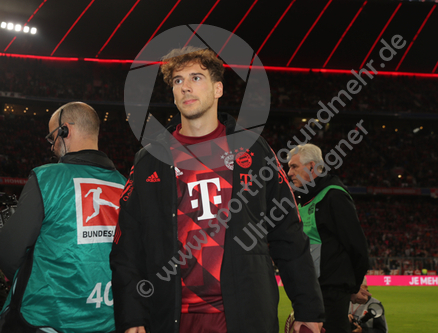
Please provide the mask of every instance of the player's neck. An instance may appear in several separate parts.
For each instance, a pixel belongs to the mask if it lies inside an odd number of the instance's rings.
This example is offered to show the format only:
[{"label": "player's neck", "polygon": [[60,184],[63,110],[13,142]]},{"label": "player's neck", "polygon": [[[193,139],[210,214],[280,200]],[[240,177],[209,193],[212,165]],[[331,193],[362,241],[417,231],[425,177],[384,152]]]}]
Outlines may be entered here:
[{"label": "player's neck", "polygon": [[217,113],[210,113],[212,114],[207,114],[197,119],[187,119],[183,117],[181,119],[181,127],[180,134],[185,136],[192,137],[199,137],[207,135],[216,130],[218,124]]}]

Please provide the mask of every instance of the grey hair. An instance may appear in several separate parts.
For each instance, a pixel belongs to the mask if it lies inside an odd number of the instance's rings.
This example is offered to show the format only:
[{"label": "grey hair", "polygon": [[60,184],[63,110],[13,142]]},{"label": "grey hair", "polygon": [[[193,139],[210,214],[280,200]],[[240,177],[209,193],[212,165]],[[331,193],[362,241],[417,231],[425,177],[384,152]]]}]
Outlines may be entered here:
[{"label": "grey hair", "polygon": [[322,157],[322,152],[320,148],[315,145],[311,144],[306,144],[304,145],[299,145],[292,149],[289,153],[289,160],[293,155],[298,154],[300,154],[300,161],[302,164],[306,164],[310,162],[315,162],[318,166],[317,170],[322,173],[324,165],[324,161]]}]

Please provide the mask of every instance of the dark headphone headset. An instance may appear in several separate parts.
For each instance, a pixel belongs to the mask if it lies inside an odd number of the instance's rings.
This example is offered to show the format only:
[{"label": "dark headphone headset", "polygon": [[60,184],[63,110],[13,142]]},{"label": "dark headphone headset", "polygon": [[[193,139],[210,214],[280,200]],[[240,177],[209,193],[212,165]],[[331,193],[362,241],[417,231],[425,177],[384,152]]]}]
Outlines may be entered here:
[{"label": "dark headphone headset", "polygon": [[61,138],[66,138],[68,136],[69,132],[69,130],[67,126],[62,125],[61,119],[63,110],[62,108],[59,115],[59,123],[58,136]]}]

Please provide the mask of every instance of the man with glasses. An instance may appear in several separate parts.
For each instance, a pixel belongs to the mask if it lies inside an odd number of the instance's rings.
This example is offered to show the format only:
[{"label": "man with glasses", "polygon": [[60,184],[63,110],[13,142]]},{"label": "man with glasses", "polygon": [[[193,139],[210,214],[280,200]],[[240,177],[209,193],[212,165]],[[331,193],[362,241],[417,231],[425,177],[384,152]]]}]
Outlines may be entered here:
[{"label": "man with glasses", "polygon": [[[14,284],[2,311],[0,319],[0,333],[17,332],[99,332],[106,333],[114,331],[113,306],[111,286],[111,273],[108,260],[119,212],[119,199],[126,179],[118,172],[110,159],[98,149],[99,118],[92,106],[79,102],[72,102],[63,106],[52,115],[49,124],[49,134],[46,138],[52,146],[52,150],[59,159],[59,163],[46,165],[33,169],[20,197],[16,212],[0,231],[0,268]],[[86,193],[99,192],[99,200],[95,202],[95,196]]]}]

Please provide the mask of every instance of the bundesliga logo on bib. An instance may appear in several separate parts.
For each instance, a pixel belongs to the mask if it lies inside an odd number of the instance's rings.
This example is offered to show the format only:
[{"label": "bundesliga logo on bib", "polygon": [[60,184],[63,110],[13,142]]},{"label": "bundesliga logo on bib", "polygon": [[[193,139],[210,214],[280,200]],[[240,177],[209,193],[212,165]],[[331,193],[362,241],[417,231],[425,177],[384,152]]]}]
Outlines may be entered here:
[{"label": "bundesliga logo on bib", "polygon": [[124,186],[120,184],[89,178],[75,178],[74,182],[76,205],[77,235],[77,244],[104,243],[111,243],[113,240],[115,229],[117,223],[119,211],[119,199]]}]

